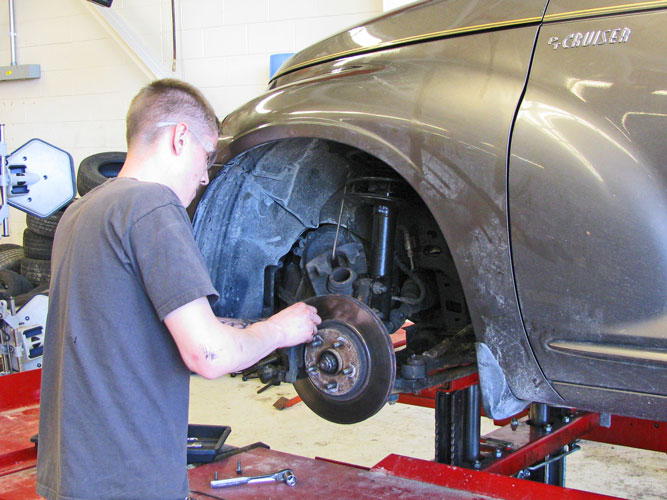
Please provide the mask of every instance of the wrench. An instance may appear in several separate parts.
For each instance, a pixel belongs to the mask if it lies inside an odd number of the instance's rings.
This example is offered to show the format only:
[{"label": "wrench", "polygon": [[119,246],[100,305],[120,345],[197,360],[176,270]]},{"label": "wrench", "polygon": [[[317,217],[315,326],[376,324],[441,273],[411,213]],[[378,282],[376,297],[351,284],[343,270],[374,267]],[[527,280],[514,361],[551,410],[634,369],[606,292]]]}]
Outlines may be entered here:
[{"label": "wrench", "polygon": [[283,482],[290,486],[296,486],[296,477],[291,469],[285,469],[275,473],[257,476],[247,477],[239,477],[210,481],[210,488],[220,488],[239,485],[272,482]]}]

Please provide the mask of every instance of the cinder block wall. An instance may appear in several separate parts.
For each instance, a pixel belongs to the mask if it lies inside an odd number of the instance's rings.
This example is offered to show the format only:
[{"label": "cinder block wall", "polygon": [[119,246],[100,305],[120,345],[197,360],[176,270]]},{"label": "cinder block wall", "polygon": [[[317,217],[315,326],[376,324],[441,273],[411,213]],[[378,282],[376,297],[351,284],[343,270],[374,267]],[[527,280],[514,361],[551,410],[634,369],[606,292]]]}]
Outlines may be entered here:
[{"label": "cinder block wall", "polygon": [[[124,118],[129,102],[138,89],[152,79],[122,43],[90,11],[86,0],[15,0],[18,64],[41,64],[42,76],[37,80],[0,82],[0,123],[5,123],[8,149],[12,151],[33,137],[39,137],[69,152],[74,158],[75,167],[88,155],[104,151],[125,151]],[[183,79],[199,87],[210,100],[221,118],[235,108],[264,90],[269,76],[269,56],[274,53],[295,52],[322,38],[381,13],[383,9],[383,0],[176,0],[177,56],[176,72],[172,74],[171,4],[169,0],[115,0],[112,9],[168,75]],[[0,65],[10,65],[8,0],[0,0]],[[10,220],[11,237],[1,241],[20,243],[25,221],[24,214],[12,209]]]}]

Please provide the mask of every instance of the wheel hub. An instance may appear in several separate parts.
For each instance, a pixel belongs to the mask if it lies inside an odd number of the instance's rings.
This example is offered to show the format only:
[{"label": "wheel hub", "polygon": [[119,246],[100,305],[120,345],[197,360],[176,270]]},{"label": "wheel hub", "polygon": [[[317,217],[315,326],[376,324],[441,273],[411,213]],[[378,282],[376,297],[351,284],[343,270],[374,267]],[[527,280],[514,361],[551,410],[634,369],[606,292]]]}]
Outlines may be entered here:
[{"label": "wheel hub", "polygon": [[358,389],[367,368],[367,358],[363,343],[359,341],[359,333],[337,320],[325,320],[320,327],[316,336],[311,343],[306,345],[304,355],[305,364],[311,382],[320,390],[330,395],[343,396],[354,394]]}]

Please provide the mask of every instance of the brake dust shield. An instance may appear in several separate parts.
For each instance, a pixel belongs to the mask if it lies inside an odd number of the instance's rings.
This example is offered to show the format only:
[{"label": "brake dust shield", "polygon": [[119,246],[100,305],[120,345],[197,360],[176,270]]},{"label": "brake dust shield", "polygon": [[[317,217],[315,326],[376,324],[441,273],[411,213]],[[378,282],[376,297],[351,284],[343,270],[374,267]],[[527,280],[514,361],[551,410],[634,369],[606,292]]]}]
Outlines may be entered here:
[{"label": "brake dust shield", "polygon": [[384,406],[392,392],[396,374],[396,362],[391,340],[383,323],[369,307],[352,297],[339,295],[329,295],[309,298],[305,302],[317,308],[322,321],[312,342],[304,346],[304,361],[307,377],[296,381],[294,385],[297,392],[306,405],[319,416],[335,423],[350,424],[362,421],[372,416]]}]

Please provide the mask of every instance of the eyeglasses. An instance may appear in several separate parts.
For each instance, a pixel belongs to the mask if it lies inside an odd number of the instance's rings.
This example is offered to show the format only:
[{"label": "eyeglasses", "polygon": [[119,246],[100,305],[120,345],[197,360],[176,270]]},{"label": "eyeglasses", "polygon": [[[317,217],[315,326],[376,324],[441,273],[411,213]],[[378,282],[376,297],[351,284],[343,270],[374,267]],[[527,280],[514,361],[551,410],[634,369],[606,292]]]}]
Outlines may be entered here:
[{"label": "eyeglasses", "polygon": [[[205,151],[207,155],[207,169],[210,169],[213,165],[217,157],[217,151],[215,146],[209,141],[205,141],[186,124],[187,128],[186,130],[190,132],[195,139]],[[182,122],[159,122],[156,124],[156,128],[160,128],[179,125],[178,124]]]}]

